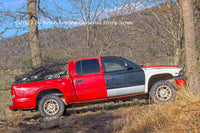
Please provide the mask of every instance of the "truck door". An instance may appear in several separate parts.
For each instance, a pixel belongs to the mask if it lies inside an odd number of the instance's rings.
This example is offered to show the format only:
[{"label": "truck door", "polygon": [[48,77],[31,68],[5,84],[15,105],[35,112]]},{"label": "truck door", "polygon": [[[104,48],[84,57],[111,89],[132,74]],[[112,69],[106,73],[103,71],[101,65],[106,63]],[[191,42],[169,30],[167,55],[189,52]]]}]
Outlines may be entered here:
[{"label": "truck door", "polygon": [[73,77],[74,81],[75,89],[78,99],[78,101],[85,100],[101,98],[107,97],[106,85],[104,76],[103,71],[100,67],[99,59],[95,58],[95,59],[82,60],[78,61],[75,63],[76,71],[76,75]]},{"label": "truck door", "polygon": [[106,81],[107,93],[108,97],[124,95],[132,94],[136,93],[140,93],[144,92],[145,78],[144,72],[141,68],[134,64],[123,58],[119,57],[109,56],[111,57],[101,57],[102,64],[104,72],[105,79]]}]

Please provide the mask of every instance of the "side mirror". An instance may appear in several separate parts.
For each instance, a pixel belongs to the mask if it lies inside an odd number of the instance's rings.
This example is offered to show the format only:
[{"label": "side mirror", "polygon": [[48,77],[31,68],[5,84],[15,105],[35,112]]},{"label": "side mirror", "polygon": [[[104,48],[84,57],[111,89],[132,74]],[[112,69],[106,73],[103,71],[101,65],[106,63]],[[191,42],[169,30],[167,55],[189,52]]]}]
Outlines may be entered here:
[{"label": "side mirror", "polygon": [[134,68],[133,66],[127,64],[126,68],[127,66],[127,70],[130,70]]}]

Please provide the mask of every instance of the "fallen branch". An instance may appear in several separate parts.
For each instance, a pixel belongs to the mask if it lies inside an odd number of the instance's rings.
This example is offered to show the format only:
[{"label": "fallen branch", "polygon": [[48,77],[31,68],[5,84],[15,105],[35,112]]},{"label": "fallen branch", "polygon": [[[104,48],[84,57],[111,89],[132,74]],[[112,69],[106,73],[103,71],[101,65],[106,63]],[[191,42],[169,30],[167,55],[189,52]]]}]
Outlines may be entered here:
[{"label": "fallen branch", "polygon": [[13,124],[5,122],[0,122],[0,125],[9,126],[13,126]]}]

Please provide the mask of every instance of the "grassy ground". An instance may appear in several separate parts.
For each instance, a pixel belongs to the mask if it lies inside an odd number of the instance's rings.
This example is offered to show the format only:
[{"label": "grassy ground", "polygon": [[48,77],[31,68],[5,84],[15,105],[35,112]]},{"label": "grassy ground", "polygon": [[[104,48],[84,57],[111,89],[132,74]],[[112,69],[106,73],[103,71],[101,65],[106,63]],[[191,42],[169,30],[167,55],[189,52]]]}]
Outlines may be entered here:
[{"label": "grassy ground", "polygon": [[175,132],[173,133],[196,132],[200,132],[200,98],[193,95],[187,88],[183,88],[178,92],[176,101],[171,103],[159,104],[149,104],[149,101],[144,99],[135,99],[132,101],[122,102],[116,103],[110,102],[99,104],[92,105],[76,108],[67,109],[67,115],[55,120],[62,124],[52,129],[41,129],[39,121],[39,117],[40,117],[38,112],[30,113],[24,115],[20,115],[13,117],[7,121],[16,123],[15,125],[24,131],[36,131],[40,132],[52,130],[56,132],[61,132],[65,131],[70,132],[93,132],[97,133],[104,132],[133,133],[131,132],[138,133],[144,132],[151,133],[149,132],[164,133],[168,133]]},{"label": "grassy ground", "polygon": [[12,114],[7,114],[8,106],[8,105],[12,103],[11,98],[10,91],[10,87],[13,81],[14,81],[14,77],[12,73],[11,72],[6,70],[7,71],[0,70],[0,120],[5,119],[9,119],[11,115]]},{"label": "grassy ground", "polygon": [[0,71],[0,92],[3,91],[10,90],[10,87],[14,80],[15,74],[14,74],[10,71]]},{"label": "grassy ground", "polygon": [[148,107],[143,110],[139,112],[137,111],[139,110],[133,110],[126,118],[126,120],[122,130],[118,131],[121,133],[128,133],[132,132],[136,133],[147,132],[156,132],[158,133],[163,132],[167,132],[171,133],[172,132],[176,133],[181,132],[200,132],[200,98],[196,96],[194,96],[188,89],[184,89],[178,93],[178,98],[175,102],[171,103],[161,104],[156,104],[148,105]]},{"label": "grassy ground", "polygon": [[[96,104],[82,107],[67,109],[67,113],[66,115],[59,118],[60,119],[55,119],[56,122],[60,123],[61,125],[54,127],[56,128],[50,129],[42,129],[40,126],[39,117],[40,117],[38,112],[34,112],[27,114],[23,116],[17,116],[13,117],[6,121],[13,123],[13,124],[15,128],[14,130],[20,129],[21,132],[45,132],[52,131],[60,133],[67,132],[73,133],[74,132],[91,133],[114,132],[118,131],[122,128],[124,124],[123,120],[132,109],[135,108],[135,110],[144,108],[147,104],[145,99],[133,99],[135,100],[125,102],[121,102],[117,103],[109,102],[101,104]],[[0,127],[0,132],[6,131]],[[50,120],[46,119],[45,118],[45,122],[47,122]],[[51,120],[50,121],[55,121]]]},{"label": "grassy ground", "polygon": [[6,109],[7,107],[8,109],[8,105],[12,103],[11,102],[10,91],[1,91],[0,94],[0,120],[9,118],[11,115],[8,115]]}]

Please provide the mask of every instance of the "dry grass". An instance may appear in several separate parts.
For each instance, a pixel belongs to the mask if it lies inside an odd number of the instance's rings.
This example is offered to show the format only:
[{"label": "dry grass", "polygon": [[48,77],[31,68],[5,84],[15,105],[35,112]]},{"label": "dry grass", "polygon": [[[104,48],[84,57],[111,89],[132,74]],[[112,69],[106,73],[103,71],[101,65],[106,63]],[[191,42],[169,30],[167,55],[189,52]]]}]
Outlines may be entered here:
[{"label": "dry grass", "polygon": [[11,72],[13,71],[4,71],[0,70],[0,92],[3,91],[10,90],[10,87],[14,80],[15,75],[16,73]]},{"label": "dry grass", "polygon": [[10,117],[10,114],[7,113],[8,108],[7,110],[9,104],[13,103],[11,102],[10,91],[3,91],[1,92],[0,93],[0,120],[4,119],[8,119],[6,118]]},{"label": "dry grass", "polygon": [[38,112],[34,113],[29,111],[11,111],[8,106],[10,105],[8,104],[12,104],[11,93],[10,95],[10,90],[8,91],[1,91],[0,94],[0,121],[6,120],[7,121],[20,121],[26,118],[36,116],[34,115],[39,115],[39,113]]},{"label": "dry grass", "polygon": [[19,112],[21,111],[15,112],[10,112],[12,111],[8,108],[9,104],[12,104],[12,101],[10,91],[10,87],[14,80],[14,78],[16,74],[20,74],[21,71],[17,70],[12,70],[12,71],[8,69],[9,70],[2,71],[4,70],[0,70],[0,120],[9,120],[13,117],[21,117],[23,113]]},{"label": "dry grass", "polygon": [[[188,88],[182,88],[177,95],[177,99],[174,103],[156,104],[152,104],[141,106],[133,104],[134,106],[128,102],[124,104],[119,103],[117,105],[111,102],[109,103],[95,105],[91,106],[81,107],[76,110],[80,112],[80,116],[82,115],[87,117],[83,117],[82,121],[87,121],[91,118],[86,116],[89,114],[93,114],[96,109],[100,111],[97,112],[100,113],[102,118],[105,115],[103,111],[99,110],[100,108],[105,109],[115,105],[117,109],[119,104],[122,106],[126,106],[127,108],[118,109],[114,111],[112,110],[112,114],[113,118],[117,117],[113,122],[113,132],[128,133],[132,132],[137,133],[147,133],[151,132],[164,133],[168,133],[175,132],[173,133],[186,132],[200,132],[200,97],[194,96]],[[34,116],[40,114],[37,112],[33,113],[27,112],[27,114],[24,112],[16,112],[18,114],[6,113],[6,108],[10,102],[10,92],[8,91],[6,92],[1,92],[0,99],[1,106],[0,113],[0,120],[15,121],[22,121],[26,118],[30,118]],[[119,119],[118,116],[122,116]],[[73,109],[70,111],[73,112]],[[110,125],[111,124],[112,122],[108,124]],[[115,115],[119,113],[119,115]],[[86,114],[85,111],[83,111],[86,110]]]},{"label": "dry grass", "polygon": [[12,103],[11,100],[10,90],[8,89],[10,86],[13,80],[13,78],[9,72],[8,71],[4,71],[0,70],[0,120],[4,119],[8,119],[6,118],[10,117],[10,114],[7,113],[7,109],[5,109],[9,107],[7,106]]},{"label": "dry grass", "polygon": [[121,131],[120,132],[126,133],[130,132],[139,133],[144,132],[142,133],[157,132],[175,132],[173,133],[180,132],[200,132],[200,98],[195,96],[191,93],[188,88],[182,88],[178,93],[177,99],[176,101],[172,103],[160,104],[151,104],[146,107],[142,110],[134,110],[134,108],[133,107],[132,113],[128,114],[125,119],[124,122],[125,123]]}]

